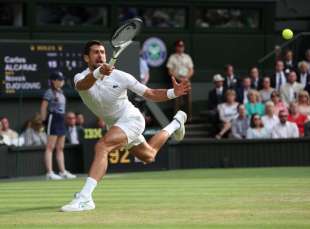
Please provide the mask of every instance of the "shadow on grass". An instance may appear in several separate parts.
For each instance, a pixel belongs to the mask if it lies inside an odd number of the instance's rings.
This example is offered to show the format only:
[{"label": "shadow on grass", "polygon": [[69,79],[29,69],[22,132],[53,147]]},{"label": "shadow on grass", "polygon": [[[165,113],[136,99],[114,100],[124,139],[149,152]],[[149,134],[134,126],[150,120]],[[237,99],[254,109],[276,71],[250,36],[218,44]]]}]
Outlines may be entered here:
[{"label": "shadow on grass", "polygon": [[0,213],[0,215],[5,215],[17,213],[24,213],[34,211],[51,210],[54,212],[59,212],[59,208],[54,206],[37,206],[39,207],[23,208],[18,208],[7,210],[3,209],[3,211],[1,208]]}]

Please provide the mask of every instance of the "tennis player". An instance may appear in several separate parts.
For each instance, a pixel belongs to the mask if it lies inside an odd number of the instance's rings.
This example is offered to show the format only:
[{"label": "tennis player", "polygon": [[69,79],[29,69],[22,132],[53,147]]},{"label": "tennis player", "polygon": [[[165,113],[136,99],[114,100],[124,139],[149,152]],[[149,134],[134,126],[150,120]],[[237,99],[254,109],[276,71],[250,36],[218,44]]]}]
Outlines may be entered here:
[{"label": "tennis player", "polygon": [[68,204],[63,206],[61,210],[66,212],[90,210],[95,209],[95,205],[91,195],[97,184],[102,178],[105,175],[108,163],[108,154],[112,151],[125,147],[129,149],[130,153],[144,162],[149,163],[153,162],[156,155],[159,150],[173,133],[175,140],[180,141],[184,138],[185,132],[185,128],[184,124],[188,116],[182,111],[178,111],[174,117],[173,121],[147,141],[145,139],[142,134],[145,128],[145,121],[143,116],[139,110],[128,100],[127,93],[127,89],[149,100],[157,102],[166,101],[187,94],[191,88],[187,80],[179,83],[172,77],[173,89],[151,89],[137,81],[132,75],[116,69],[110,66],[106,62],[106,56],[105,49],[102,43],[96,40],[87,42],[84,49],[84,59],[88,66],[88,68],[82,72],[75,75],[74,80],[75,86],[86,106],[97,116],[104,119],[108,130],[106,134],[99,140],[95,146],[95,155],[87,178],[84,186],[80,192],[76,194],[74,199]]}]

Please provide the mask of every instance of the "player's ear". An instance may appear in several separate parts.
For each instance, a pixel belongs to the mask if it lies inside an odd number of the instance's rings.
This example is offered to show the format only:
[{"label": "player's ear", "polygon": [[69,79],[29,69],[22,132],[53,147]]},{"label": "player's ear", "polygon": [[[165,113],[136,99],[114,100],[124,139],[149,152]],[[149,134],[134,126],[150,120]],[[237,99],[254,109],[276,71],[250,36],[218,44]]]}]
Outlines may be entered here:
[{"label": "player's ear", "polygon": [[85,62],[88,63],[89,63],[89,56],[88,55],[84,55],[83,57]]}]

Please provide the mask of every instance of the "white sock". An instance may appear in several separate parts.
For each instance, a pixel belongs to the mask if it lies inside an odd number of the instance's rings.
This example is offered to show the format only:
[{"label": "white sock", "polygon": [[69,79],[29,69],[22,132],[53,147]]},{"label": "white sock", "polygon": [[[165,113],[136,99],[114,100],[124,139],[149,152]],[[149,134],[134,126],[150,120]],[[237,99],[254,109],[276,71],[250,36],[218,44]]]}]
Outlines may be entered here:
[{"label": "white sock", "polygon": [[84,186],[81,191],[80,194],[86,197],[90,197],[92,196],[92,192],[93,192],[97,185],[97,181],[94,179],[90,177],[88,177],[85,182]]},{"label": "white sock", "polygon": [[163,130],[167,131],[169,134],[169,136],[173,133],[179,128],[180,128],[181,125],[180,124],[177,120],[173,120],[173,121],[169,123],[166,127],[163,128]]}]

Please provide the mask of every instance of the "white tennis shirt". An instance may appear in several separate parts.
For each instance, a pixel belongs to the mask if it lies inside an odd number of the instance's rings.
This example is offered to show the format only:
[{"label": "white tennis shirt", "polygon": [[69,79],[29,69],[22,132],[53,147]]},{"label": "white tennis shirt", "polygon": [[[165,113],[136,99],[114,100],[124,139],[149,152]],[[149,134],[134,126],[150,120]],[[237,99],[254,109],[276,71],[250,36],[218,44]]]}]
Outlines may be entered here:
[{"label": "white tennis shirt", "polygon": [[[87,90],[78,91],[85,105],[97,116],[103,118],[107,125],[112,125],[123,115],[129,112],[133,112],[137,111],[133,104],[128,100],[127,89],[141,96],[144,94],[147,88],[146,86],[142,84],[131,75],[122,71],[114,69],[110,75],[105,77],[101,80],[97,80],[91,88]],[[79,73],[74,76],[74,84],[83,79],[90,73],[90,69],[88,68],[83,71],[84,72]]]}]

